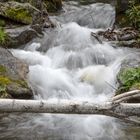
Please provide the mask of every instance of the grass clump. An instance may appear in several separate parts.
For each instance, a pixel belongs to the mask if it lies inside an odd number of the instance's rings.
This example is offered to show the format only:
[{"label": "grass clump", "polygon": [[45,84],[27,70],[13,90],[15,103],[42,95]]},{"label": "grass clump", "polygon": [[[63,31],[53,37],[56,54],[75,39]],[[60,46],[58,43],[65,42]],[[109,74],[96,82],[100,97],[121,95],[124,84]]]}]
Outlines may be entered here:
[{"label": "grass clump", "polygon": [[11,83],[9,82],[11,82],[9,78],[5,76],[0,76],[0,98],[5,98],[9,97],[9,96],[6,90],[7,85]]}]

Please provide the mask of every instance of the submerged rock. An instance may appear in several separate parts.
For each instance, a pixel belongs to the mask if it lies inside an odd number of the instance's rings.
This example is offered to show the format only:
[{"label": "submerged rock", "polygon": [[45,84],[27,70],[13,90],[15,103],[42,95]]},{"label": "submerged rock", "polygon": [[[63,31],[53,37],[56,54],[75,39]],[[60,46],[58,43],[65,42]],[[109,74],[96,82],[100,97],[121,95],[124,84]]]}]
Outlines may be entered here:
[{"label": "submerged rock", "polygon": [[32,98],[33,94],[32,91],[27,82],[28,67],[25,63],[20,60],[19,60],[12,55],[11,52],[3,48],[0,48],[0,98],[14,98],[27,99]]}]

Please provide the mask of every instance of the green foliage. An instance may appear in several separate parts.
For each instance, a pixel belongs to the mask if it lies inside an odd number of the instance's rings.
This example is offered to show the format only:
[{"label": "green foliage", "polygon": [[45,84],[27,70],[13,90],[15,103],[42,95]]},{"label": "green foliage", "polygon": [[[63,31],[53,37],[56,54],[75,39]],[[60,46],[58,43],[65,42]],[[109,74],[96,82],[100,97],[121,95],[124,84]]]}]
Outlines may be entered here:
[{"label": "green foliage", "polygon": [[130,0],[129,2],[129,6],[130,5],[128,10],[126,11],[126,15],[128,19],[128,21],[130,24],[132,26],[140,30],[140,4],[138,0]]},{"label": "green foliage", "polygon": [[118,80],[119,80],[121,84],[119,88],[118,93],[120,93],[125,92],[130,90],[132,88],[137,86],[135,85],[140,85],[140,67],[138,68],[131,68],[125,69],[120,72],[118,76]]},{"label": "green foliage", "polygon": [[0,27],[0,44],[4,44],[6,41],[7,35],[2,27]]}]

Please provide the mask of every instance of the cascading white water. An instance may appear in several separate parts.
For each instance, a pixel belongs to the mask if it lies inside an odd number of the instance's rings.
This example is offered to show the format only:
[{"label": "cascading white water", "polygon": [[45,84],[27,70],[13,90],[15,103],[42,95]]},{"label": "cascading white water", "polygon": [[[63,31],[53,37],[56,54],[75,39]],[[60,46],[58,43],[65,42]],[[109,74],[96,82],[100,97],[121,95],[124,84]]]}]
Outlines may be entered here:
[{"label": "cascading white water", "polygon": [[[121,59],[123,55],[123,51],[119,49],[115,49],[107,43],[99,44],[99,42],[90,35],[91,31],[94,32],[97,30],[82,27],[75,23],[69,23],[58,29],[57,35],[55,39],[54,47],[50,48],[46,53],[40,53],[34,49],[39,46],[38,42],[33,44],[24,50],[12,50],[12,53],[17,57],[26,61],[30,65],[30,69],[29,78],[32,86],[37,94],[34,96],[38,99],[41,98],[48,100],[53,100],[56,102],[62,99],[90,101],[94,101],[100,103],[104,102],[112,96],[116,87],[116,75],[120,69]],[[104,139],[113,139],[117,138],[118,127],[114,120],[108,117],[98,116],[85,116],[69,115],[71,116],[63,115],[44,115],[34,119],[36,125],[43,125],[47,130],[51,129],[53,134],[52,139],[63,140],[81,140]]]},{"label": "cascading white water", "polygon": [[29,51],[19,50],[14,50],[12,51],[15,56],[26,61],[30,66],[30,70],[29,77],[31,82],[35,87],[38,93],[40,93],[43,98],[47,99],[58,98],[75,99],[94,100],[98,102],[97,97],[103,95],[103,98],[107,98],[107,95],[112,96],[113,91],[116,86],[116,75],[118,72],[120,67],[121,61],[120,61],[123,54],[122,50],[118,49],[115,49],[108,44],[107,43],[99,44],[99,42],[90,35],[91,31],[95,31],[84,27],[82,27],[75,23],[70,23],[65,25],[60,29],[58,29],[58,33],[55,39],[55,46],[49,49],[46,53],[41,53],[37,52],[33,47],[33,52],[30,48],[34,45],[35,48],[39,44],[34,44],[29,46]]}]

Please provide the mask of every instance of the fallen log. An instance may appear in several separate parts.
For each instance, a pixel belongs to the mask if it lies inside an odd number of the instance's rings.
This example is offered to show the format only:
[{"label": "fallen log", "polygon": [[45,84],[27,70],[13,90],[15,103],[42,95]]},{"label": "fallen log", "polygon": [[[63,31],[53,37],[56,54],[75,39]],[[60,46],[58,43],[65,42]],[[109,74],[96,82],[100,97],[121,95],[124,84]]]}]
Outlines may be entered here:
[{"label": "fallen log", "polygon": [[[135,116],[140,117],[140,103],[135,104],[131,103],[122,103],[124,99],[125,102],[128,97],[129,97],[129,99],[135,95],[140,94],[140,92],[139,90],[135,90],[135,91],[128,92],[123,95],[119,95],[113,98],[109,101],[102,104],[97,104],[93,102],[83,101],[60,100],[59,101],[49,100],[25,100],[5,99],[0,99],[0,113],[20,112],[29,113],[42,113],[69,114],[88,114],[94,115],[92,114],[100,115],[104,115],[114,117],[125,120],[126,121],[132,122],[140,125],[140,122],[133,120],[131,120],[131,117]],[[123,99],[121,103],[120,102],[121,97]]]}]

